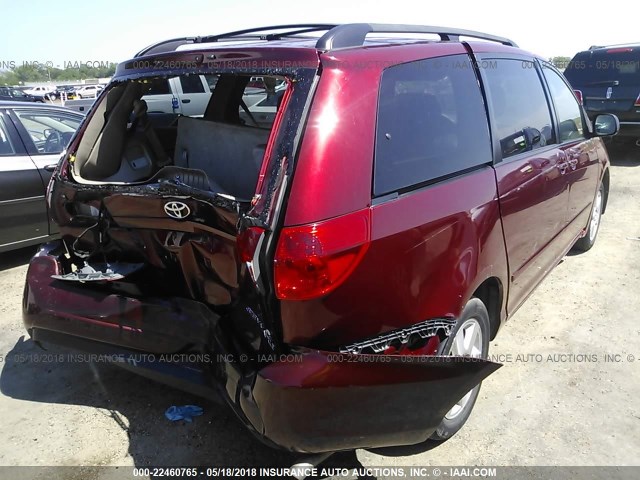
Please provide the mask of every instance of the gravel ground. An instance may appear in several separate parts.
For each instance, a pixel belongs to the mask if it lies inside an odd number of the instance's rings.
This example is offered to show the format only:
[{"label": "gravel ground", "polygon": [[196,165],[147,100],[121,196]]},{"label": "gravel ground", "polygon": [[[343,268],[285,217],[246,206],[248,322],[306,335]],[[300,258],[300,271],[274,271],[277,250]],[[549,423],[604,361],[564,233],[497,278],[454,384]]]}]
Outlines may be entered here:
[{"label": "gravel ground", "polygon": [[[480,465],[640,465],[640,296],[636,292],[640,275],[640,148],[624,151],[612,151],[611,194],[596,246],[585,254],[567,256],[500,332],[489,353],[501,357],[505,366],[484,382],[476,407],[466,426],[453,438],[438,446],[428,443],[416,446],[333,455],[328,464],[345,466]],[[21,298],[26,267],[32,248],[0,255],[0,414],[0,465],[74,466],[223,465],[291,465],[296,457],[264,447],[247,432],[228,409],[103,364],[35,362],[30,354],[42,353],[25,335],[21,320]],[[168,406],[193,403],[203,406],[206,412],[192,423],[170,422],[163,415]],[[79,478],[104,478],[105,473],[88,467]],[[64,478],[60,470],[53,469],[46,478]],[[50,349],[49,354],[68,353],[61,348]],[[606,353],[618,360],[605,362]]]}]

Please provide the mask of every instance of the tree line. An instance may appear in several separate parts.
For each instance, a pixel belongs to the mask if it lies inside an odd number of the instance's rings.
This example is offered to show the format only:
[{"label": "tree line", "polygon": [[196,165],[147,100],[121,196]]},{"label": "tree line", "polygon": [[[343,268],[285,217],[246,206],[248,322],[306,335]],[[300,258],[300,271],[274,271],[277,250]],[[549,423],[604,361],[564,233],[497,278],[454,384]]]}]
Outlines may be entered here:
[{"label": "tree line", "polygon": [[[16,66],[4,71],[0,70],[0,85],[18,85],[30,82],[47,82],[60,83],[70,81],[77,81],[92,78],[104,78],[114,76],[117,63],[110,63],[102,62],[97,66],[92,66],[85,64],[69,63],[67,68],[47,67],[47,65],[40,63],[34,62]],[[561,70],[564,70],[570,61],[570,57],[557,56],[549,59],[549,61]]]},{"label": "tree line", "polygon": [[66,68],[49,67],[41,63],[34,62],[15,66],[15,67],[0,72],[0,85],[18,85],[30,82],[52,82],[58,84],[69,81],[77,81],[92,78],[101,78],[110,77],[114,75],[117,64],[104,62],[97,66],[90,66],[86,64],[71,64]]}]

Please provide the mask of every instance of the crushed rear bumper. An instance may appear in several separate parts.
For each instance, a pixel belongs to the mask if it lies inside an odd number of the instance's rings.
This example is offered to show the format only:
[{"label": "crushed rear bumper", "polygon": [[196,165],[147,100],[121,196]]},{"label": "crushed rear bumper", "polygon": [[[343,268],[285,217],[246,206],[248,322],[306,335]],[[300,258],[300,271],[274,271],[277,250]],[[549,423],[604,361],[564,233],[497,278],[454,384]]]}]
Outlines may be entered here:
[{"label": "crushed rear bumper", "polygon": [[[294,347],[288,353],[259,358],[240,351],[227,333],[218,316],[200,302],[176,298],[135,298],[52,279],[50,275],[61,274],[55,242],[43,246],[30,263],[25,287],[23,309],[24,324],[34,340],[44,343],[62,344],[77,349],[110,357],[118,365],[155,379],[213,399],[223,397],[245,424],[266,443],[293,451],[312,453],[358,448],[413,444],[427,439],[452,405],[468,391],[501,366],[485,360],[450,357],[409,357],[393,355],[352,355]],[[176,357],[195,361],[175,361],[176,354],[193,353]]]}]

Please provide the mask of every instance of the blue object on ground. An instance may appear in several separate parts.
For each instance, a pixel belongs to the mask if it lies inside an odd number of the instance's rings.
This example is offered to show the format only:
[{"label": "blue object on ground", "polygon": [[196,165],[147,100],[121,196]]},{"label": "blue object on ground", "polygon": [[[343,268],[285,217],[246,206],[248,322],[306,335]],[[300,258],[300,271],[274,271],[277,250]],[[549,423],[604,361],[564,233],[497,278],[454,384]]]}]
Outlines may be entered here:
[{"label": "blue object on ground", "polygon": [[185,405],[183,406],[171,406],[166,410],[165,415],[169,420],[173,421],[184,420],[188,422],[192,422],[193,417],[203,415],[203,410],[201,407],[193,405]]}]

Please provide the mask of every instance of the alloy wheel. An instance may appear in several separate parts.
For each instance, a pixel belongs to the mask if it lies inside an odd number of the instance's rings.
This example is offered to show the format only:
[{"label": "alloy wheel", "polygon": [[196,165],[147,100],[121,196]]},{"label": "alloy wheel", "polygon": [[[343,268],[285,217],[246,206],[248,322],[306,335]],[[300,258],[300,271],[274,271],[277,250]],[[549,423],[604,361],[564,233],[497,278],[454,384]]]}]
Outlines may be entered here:
[{"label": "alloy wheel", "polygon": [[[465,356],[478,358],[482,356],[482,352],[483,340],[481,327],[477,319],[473,318],[468,318],[458,330],[454,338],[448,355],[457,356]],[[466,407],[473,392],[473,388],[453,406],[444,417],[450,420],[458,416]]]}]

